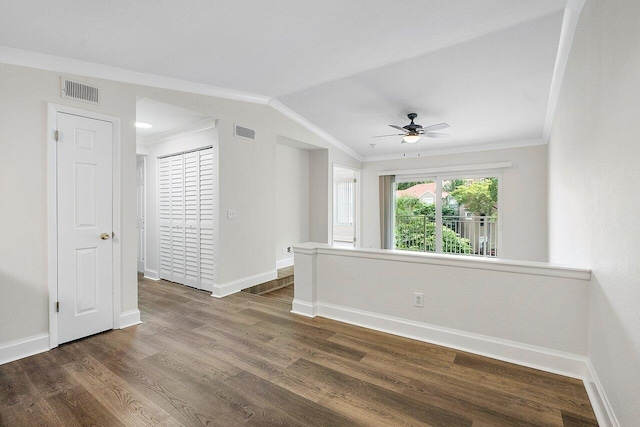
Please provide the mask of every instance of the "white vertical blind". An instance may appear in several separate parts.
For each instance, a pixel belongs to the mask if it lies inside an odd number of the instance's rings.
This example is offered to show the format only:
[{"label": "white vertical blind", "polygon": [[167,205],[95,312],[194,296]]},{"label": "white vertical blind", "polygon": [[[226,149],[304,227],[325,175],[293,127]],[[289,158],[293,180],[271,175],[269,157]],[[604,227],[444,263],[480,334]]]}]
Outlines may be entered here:
[{"label": "white vertical blind", "polygon": [[213,188],[213,149],[207,149],[190,152],[159,159],[160,278],[169,280],[202,289],[211,289],[213,282],[214,262],[213,239],[214,211]]},{"label": "white vertical blind", "polygon": [[355,180],[351,179],[344,180],[339,180],[335,182],[334,195],[334,225],[353,225],[355,209]]}]

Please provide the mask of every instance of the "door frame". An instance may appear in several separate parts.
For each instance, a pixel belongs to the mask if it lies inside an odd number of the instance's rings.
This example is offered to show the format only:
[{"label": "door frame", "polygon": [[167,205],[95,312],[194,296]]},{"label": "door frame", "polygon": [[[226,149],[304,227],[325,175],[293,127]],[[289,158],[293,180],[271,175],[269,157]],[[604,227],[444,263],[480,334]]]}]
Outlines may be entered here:
[{"label": "door frame", "polygon": [[143,202],[144,206],[143,213],[144,217],[143,240],[142,242],[144,255],[142,274],[146,276],[146,265],[147,253],[146,242],[147,228],[146,230],[147,222],[147,166],[147,154],[140,154],[136,153],[136,168],[137,165],[138,156],[142,157],[143,167],[143,179],[144,183],[143,188]]},{"label": "door frame", "polygon": [[103,114],[52,103],[47,103],[47,136],[46,140],[47,150],[47,236],[48,264],[47,279],[49,295],[48,303],[49,309],[49,345],[50,349],[58,346],[58,315],[56,309],[56,303],[58,299],[58,244],[57,240],[58,230],[57,205],[57,144],[55,137],[58,112],[112,123],[112,198],[113,230],[114,236],[112,240],[113,249],[112,262],[113,308],[114,329],[120,328],[122,275],[121,260],[122,251],[120,238],[121,234],[121,205],[122,201],[121,192],[121,127],[120,118]]}]

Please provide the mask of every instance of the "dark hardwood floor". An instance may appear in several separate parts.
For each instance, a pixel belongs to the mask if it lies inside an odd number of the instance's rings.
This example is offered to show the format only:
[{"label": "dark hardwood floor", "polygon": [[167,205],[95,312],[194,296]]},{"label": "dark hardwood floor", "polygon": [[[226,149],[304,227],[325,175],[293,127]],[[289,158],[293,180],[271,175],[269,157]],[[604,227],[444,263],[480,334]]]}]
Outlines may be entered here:
[{"label": "dark hardwood floor", "polygon": [[153,425],[272,426],[403,426],[422,425],[445,426],[596,426],[593,412],[581,381],[320,318],[309,319],[289,313],[292,294],[291,286],[261,297],[243,292],[221,299],[211,298],[208,293],[171,283],[141,280],[139,298],[144,324],[122,330],[110,331],[60,346],[52,351],[0,366],[0,426],[65,426],[88,425],[121,426]]}]

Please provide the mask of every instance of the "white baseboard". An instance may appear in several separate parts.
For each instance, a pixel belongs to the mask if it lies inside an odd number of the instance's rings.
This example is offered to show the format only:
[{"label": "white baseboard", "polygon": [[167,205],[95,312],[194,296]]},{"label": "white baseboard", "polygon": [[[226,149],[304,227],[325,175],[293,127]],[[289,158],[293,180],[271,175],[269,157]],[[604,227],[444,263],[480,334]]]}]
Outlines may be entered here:
[{"label": "white baseboard", "polygon": [[157,271],[148,269],[145,269],[144,274],[144,278],[147,279],[155,281],[159,281],[160,279],[159,274]]},{"label": "white baseboard", "polygon": [[[323,303],[317,303],[317,315],[339,321],[417,340],[431,343],[492,358],[574,378],[584,379],[587,371],[587,358],[583,356],[552,350],[545,348],[463,331],[438,326],[346,307]],[[313,317],[310,313],[312,308],[310,303],[299,302],[293,307],[302,314]]]},{"label": "white baseboard", "polygon": [[134,309],[121,313],[120,318],[120,330],[131,326],[137,325],[142,323],[140,316],[140,312],[138,309]]},{"label": "white baseboard", "polygon": [[5,343],[0,345],[0,365],[24,358],[30,356],[50,350],[49,343],[49,333],[43,333]]},{"label": "white baseboard", "polygon": [[292,257],[288,258],[287,258],[279,260],[276,261],[276,269],[279,269],[288,267],[294,265],[294,258]]},{"label": "white baseboard", "polygon": [[584,380],[584,384],[599,425],[602,427],[619,427],[620,425],[615,415],[593,365],[589,359],[587,364],[588,370]]},{"label": "white baseboard", "polygon": [[273,280],[277,278],[277,270],[273,270],[267,272],[247,277],[221,284],[214,283],[213,287],[212,296],[217,298],[221,298],[232,294],[253,286]]},{"label": "white baseboard", "polygon": [[291,313],[313,318],[317,315],[317,305],[306,302],[297,300],[294,299],[292,303],[292,308]]}]

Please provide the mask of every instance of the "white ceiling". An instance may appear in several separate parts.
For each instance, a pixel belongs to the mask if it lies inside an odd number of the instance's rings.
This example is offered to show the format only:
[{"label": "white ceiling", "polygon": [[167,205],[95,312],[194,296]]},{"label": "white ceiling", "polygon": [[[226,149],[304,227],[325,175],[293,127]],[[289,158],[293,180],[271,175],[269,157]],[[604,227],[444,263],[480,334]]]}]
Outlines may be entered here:
[{"label": "white ceiling", "polygon": [[152,128],[136,128],[136,135],[144,137],[163,133],[186,127],[195,123],[208,119],[210,117],[197,112],[186,109],[147,98],[139,98],[136,103],[136,122],[144,122],[152,125]]},{"label": "white ceiling", "polygon": [[[450,139],[421,142],[425,147],[468,146],[541,137],[566,0],[306,0],[191,0],[187,3],[167,0],[48,0],[3,0],[0,4],[0,46],[43,53],[273,97],[315,125],[364,156],[400,153],[407,148],[394,138],[371,139],[372,135],[392,133],[386,124],[406,124],[405,114],[414,111],[420,114],[417,123],[424,125],[444,121],[452,124]],[[376,142],[374,154],[368,145]]]}]

